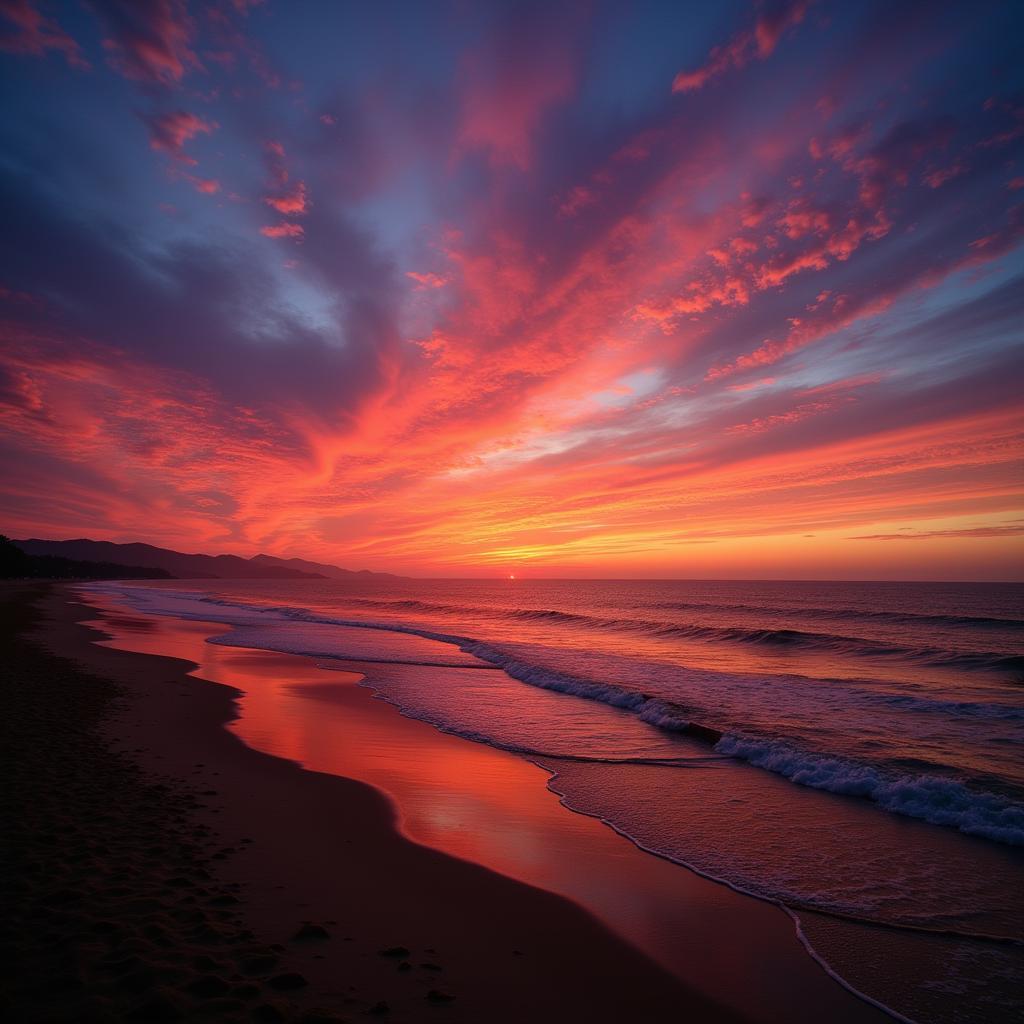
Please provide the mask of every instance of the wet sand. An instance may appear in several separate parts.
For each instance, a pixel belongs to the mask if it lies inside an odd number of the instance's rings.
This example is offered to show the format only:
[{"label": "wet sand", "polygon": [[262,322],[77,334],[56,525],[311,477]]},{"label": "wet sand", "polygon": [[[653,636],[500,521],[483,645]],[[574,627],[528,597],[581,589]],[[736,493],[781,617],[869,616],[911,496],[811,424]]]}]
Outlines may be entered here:
[{"label": "wet sand", "polygon": [[[637,851],[594,820],[568,813],[544,787],[546,773],[516,757],[442,734],[406,718],[356,684],[358,675],[322,671],[307,659],[216,647],[203,642],[223,627],[110,615],[105,626],[114,644],[191,660],[127,652],[91,643],[96,633],[74,623],[96,612],[68,603],[68,593],[57,588],[46,601],[45,643],[115,682],[123,695],[102,730],[143,783],[183,787],[185,804],[175,813],[196,833],[195,876],[181,873],[211,897],[230,895],[220,912],[237,915],[228,954],[217,960],[209,995],[193,991],[206,974],[159,976],[158,991],[174,1013],[251,1020],[254,1010],[298,1020],[316,1006],[319,1019],[353,1018],[376,1011],[384,1020],[869,1020],[886,1018],[850,996],[818,969],[796,943],[790,922],[777,910],[732,893]],[[252,981],[240,971],[244,949],[262,949],[275,963]],[[163,863],[153,842],[136,853],[133,874],[155,872],[160,880]],[[325,708],[322,725],[335,731],[302,736],[309,700]],[[85,994],[108,1003],[115,998],[97,987],[95,963],[79,971]],[[582,904],[638,946],[662,951],[660,966],[577,905]],[[273,977],[294,972],[307,984],[286,993],[271,987]],[[306,770],[242,744],[240,738],[320,771]],[[495,828],[474,832],[465,825],[490,812]],[[96,827],[117,834],[129,827],[115,818]],[[350,723],[343,744],[336,738],[339,715]],[[144,801],[159,818],[165,799]],[[202,957],[181,938],[185,959]],[[439,847],[466,860],[444,855],[409,839]],[[642,872],[643,885],[620,884]],[[235,717],[237,697],[243,717],[222,728]],[[289,702],[308,702],[300,715]],[[530,829],[500,823],[531,822]]]}]

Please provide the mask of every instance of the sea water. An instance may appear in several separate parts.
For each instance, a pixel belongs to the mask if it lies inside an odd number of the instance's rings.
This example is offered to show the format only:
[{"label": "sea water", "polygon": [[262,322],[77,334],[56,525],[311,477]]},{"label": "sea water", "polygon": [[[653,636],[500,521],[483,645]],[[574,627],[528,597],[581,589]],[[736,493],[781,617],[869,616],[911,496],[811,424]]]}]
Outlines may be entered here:
[{"label": "sea water", "polygon": [[[1024,933],[1024,586],[1008,584],[633,581],[417,580],[359,577],[350,581],[184,581],[93,585],[145,612],[223,622],[231,628],[212,642],[314,656],[330,664],[376,663],[370,684],[405,713],[473,741],[520,753],[553,772],[551,785],[569,807],[599,817],[638,845],[792,911],[812,949],[835,970],[910,1014],[943,1006],[942,1019],[996,1019],[1013,1013]],[[923,941],[942,964],[914,979],[920,999],[900,992],[900,979],[878,968],[889,958],[917,959]],[[856,941],[857,929],[871,929],[871,942]]]}]

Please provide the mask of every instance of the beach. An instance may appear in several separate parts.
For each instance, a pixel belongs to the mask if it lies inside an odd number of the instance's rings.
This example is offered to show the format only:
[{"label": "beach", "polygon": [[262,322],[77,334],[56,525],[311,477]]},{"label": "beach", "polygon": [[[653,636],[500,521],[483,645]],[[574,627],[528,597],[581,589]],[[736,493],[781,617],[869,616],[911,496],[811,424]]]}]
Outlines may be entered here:
[{"label": "beach", "polygon": [[[735,950],[714,949],[712,984],[687,985],[569,900],[412,842],[397,828],[395,805],[378,789],[255,751],[223,727],[237,716],[235,689],[189,675],[193,663],[97,646],[98,633],[80,623],[97,615],[62,587],[6,586],[9,628],[31,630],[32,643],[20,646],[24,672],[60,681],[60,709],[29,719],[40,733],[17,748],[36,763],[22,767],[24,804],[35,816],[17,842],[40,869],[19,880],[13,903],[27,909],[11,920],[18,978],[9,1015],[16,1019],[171,1019],[201,1015],[224,1019],[343,1019],[370,1012],[394,1020],[666,1020],[723,1021],[759,1018],[729,1006],[728,985],[758,989],[759,965],[744,958],[791,943],[791,977],[764,981],[764,1020],[772,1019],[772,1000],[788,989],[811,1020],[828,1004],[833,1019],[880,1020],[884,1016],[842,990],[796,945],[790,922],[775,909],[742,897],[747,927]],[[59,735],[69,727],[110,770],[84,773]],[[365,703],[406,726],[433,732],[359,690]],[[66,964],[40,953],[58,930],[64,939]],[[274,654],[280,668],[307,660]],[[700,946],[700,914],[694,914],[692,942]],[[646,857],[594,822],[627,852]],[[57,908],[37,917],[26,908],[40,905]],[[32,703],[44,703],[47,693],[31,690]]]}]

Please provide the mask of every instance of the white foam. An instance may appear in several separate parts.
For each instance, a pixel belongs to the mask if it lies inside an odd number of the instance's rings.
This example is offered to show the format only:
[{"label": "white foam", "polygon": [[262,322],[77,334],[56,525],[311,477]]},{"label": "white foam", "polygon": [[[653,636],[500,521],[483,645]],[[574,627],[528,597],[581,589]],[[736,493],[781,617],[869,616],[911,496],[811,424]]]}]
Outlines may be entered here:
[{"label": "white foam", "polygon": [[801,751],[784,742],[726,735],[715,746],[716,752],[744,760],[758,767],[777,773],[798,784],[839,794],[868,798],[889,811],[935,824],[957,828],[961,832],[1012,845],[1024,845],[1024,807],[996,795],[976,792],[957,780],[928,776],[890,776],[876,768],[842,759]]}]

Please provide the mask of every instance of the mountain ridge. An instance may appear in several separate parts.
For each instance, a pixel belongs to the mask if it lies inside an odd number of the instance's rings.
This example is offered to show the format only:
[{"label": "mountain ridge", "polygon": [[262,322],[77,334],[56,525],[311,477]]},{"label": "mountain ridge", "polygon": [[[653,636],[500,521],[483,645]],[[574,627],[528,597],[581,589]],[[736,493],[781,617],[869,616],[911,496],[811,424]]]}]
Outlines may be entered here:
[{"label": "mountain ridge", "polygon": [[[48,540],[30,538],[11,542],[28,555],[66,558],[81,562],[92,562],[164,571],[175,579],[347,579],[353,577],[390,575],[343,569],[326,563],[307,562],[301,559],[278,559],[274,556],[260,555],[249,558],[233,555],[211,555],[200,553],[187,553],[139,542],[119,543],[81,538],[65,540]],[[299,568],[300,564],[311,568]]]},{"label": "mountain ridge", "polygon": [[349,579],[353,577],[380,577],[396,579],[401,577],[391,573],[370,571],[365,569],[359,570],[346,569],[329,563],[321,563],[299,558],[282,558],[261,553],[251,557],[250,561],[255,563],[281,566],[329,578],[340,579]]}]

